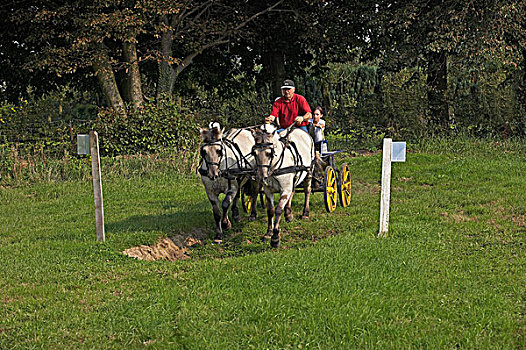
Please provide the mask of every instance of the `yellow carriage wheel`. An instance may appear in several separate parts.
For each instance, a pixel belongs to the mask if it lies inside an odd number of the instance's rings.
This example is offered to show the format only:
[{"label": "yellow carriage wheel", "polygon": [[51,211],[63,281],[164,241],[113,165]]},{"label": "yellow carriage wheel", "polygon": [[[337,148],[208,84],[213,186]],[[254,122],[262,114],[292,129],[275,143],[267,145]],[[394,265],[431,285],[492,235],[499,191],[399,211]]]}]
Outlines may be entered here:
[{"label": "yellow carriage wheel", "polygon": [[251,213],[253,203],[254,199],[251,195],[246,195],[245,200],[245,205],[246,211],[247,213]]},{"label": "yellow carriage wheel", "polygon": [[332,212],[335,210],[337,203],[337,195],[338,195],[336,174],[334,170],[331,166],[328,166],[325,171],[324,188],[324,202],[327,212]]},{"label": "yellow carriage wheel", "polygon": [[253,202],[253,197],[247,193],[244,189],[241,189],[241,204],[243,209],[245,213],[250,213],[251,211],[252,206]]},{"label": "yellow carriage wheel", "polygon": [[347,163],[343,163],[340,169],[339,178],[339,194],[340,204],[344,207],[349,207],[351,200],[351,178],[349,169]]}]

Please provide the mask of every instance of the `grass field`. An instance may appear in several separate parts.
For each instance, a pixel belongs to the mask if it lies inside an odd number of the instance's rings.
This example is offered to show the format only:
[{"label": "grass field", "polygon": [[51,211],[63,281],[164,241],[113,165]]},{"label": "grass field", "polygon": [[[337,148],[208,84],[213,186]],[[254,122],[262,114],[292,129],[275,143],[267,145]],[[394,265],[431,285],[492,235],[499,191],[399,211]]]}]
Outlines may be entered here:
[{"label": "grass field", "polygon": [[[408,146],[407,162],[393,164],[390,237],[378,239],[381,154],[336,159],[350,164],[353,181],[352,207],[326,214],[320,192],[311,196],[311,220],[282,223],[282,248],[274,250],[259,240],[267,225],[264,212],[255,223],[244,220],[227,233],[224,245],[217,247],[207,240],[189,252],[189,260],[144,262],[122,255],[122,250],[141,244],[151,244],[166,236],[208,232],[213,236],[213,220],[210,207],[197,176],[182,176],[172,172],[152,172],[129,177],[111,176],[103,180],[107,243],[95,242],[92,186],[88,181],[51,182],[0,188],[0,349],[148,348],[157,349],[294,349],[407,348],[526,349],[526,144],[464,141],[436,143]],[[292,207],[299,218],[303,194],[298,194]]]}]

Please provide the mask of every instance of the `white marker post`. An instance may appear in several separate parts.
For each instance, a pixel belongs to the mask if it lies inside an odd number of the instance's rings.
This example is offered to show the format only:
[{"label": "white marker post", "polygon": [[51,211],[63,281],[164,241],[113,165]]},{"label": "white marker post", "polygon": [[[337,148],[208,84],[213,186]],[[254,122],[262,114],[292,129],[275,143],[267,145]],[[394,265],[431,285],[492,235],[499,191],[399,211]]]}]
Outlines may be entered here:
[{"label": "white marker post", "polygon": [[405,162],[406,144],[405,142],[392,142],[391,138],[385,138],[383,144],[382,172],[381,189],[380,214],[380,227],[378,237],[384,237],[388,234],[389,214],[390,191],[391,173],[391,162]]}]

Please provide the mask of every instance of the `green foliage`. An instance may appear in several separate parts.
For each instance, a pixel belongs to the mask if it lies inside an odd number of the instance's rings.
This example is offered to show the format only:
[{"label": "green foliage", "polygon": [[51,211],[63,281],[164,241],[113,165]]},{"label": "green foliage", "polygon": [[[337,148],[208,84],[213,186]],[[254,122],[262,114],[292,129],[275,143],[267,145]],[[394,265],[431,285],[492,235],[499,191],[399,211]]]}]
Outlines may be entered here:
[{"label": "green foliage", "polygon": [[203,126],[207,126],[210,121],[218,121],[227,128],[238,127],[244,127],[263,123],[264,117],[270,113],[272,104],[277,96],[273,95],[269,86],[265,86],[258,89],[254,78],[247,78],[245,74],[238,74],[218,85],[208,89],[199,83],[200,79],[197,76],[195,80],[186,90],[185,96],[182,100],[182,104],[186,106],[194,112],[197,121]]},{"label": "green foliage", "polygon": [[[84,171],[85,158],[76,155],[76,135],[80,133],[84,134],[94,129],[99,133],[100,151],[102,156],[112,156],[145,153],[157,153],[161,159],[168,159],[154,164],[168,163],[178,167],[184,173],[191,172],[196,165],[195,150],[198,142],[197,115],[179,107],[176,102],[167,102],[163,105],[145,104],[143,108],[131,110],[126,118],[108,109],[102,109],[96,114],[97,108],[88,102],[83,94],[67,88],[38,98],[21,99],[17,105],[5,102],[0,105],[0,182],[9,184],[25,182],[38,182],[46,180],[58,180],[73,179],[90,173]],[[149,167],[141,164],[140,168]]]},{"label": "green foliage", "polygon": [[477,136],[498,136],[503,137],[526,136],[526,124],[516,88],[518,81],[512,77],[514,72],[506,69],[501,65],[497,65],[494,61],[477,69],[459,69],[453,71],[450,87],[451,102],[456,123],[454,127],[460,130],[466,130]]},{"label": "green foliage", "polygon": [[111,109],[100,109],[92,128],[98,132],[101,152],[106,155],[132,154],[153,152],[168,148],[179,150],[193,150],[197,147],[199,137],[197,120],[193,112],[180,109],[175,101],[168,101],[161,105],[146,103],[143,107],[136,109],[130,109],[126,116],[118,113]]},{"label": "green foliage", "polygon": [[[367,140],[374,141],[376,134],[411,140],[415,140],[434,133],[430,120],[427,96],[426,73],[421,68],[403,69],[397,72],[380,72],[377,67],[357,64],[331,64],[318,76],[306,76],[306,96],[311,106],[320,105],[326,109],[327,132],[349,136],[359,142]],[[479,70],[467,69],[450,64],[449,82],[447,98],[450,109],[450,129],[444,134],[469,133],[476,136],[486,136],[490,135],[503,138],[525,135],[525,122],[516,86],[518,85],[517,70],[493,62],[489,62]]]}]

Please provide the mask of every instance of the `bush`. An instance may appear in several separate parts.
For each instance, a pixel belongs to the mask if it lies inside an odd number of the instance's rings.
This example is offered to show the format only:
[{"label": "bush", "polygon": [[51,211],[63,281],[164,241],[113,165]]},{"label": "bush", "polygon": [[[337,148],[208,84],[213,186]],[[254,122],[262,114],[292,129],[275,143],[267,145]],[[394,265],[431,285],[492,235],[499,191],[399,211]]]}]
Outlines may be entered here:
[{"label": "bush", "polygon": [[199,141],[198,125],[195,114],[189,111],[181,111],[174,101],[168,101],[161,105],[146,103],[139,109],[130,109],[127,115],[120,114],[111,109],[101,108],[92,128],[99,133],[100,150],[102,155],[118,155],[156,152],[168,148],[180,151],[196,149]]}]

